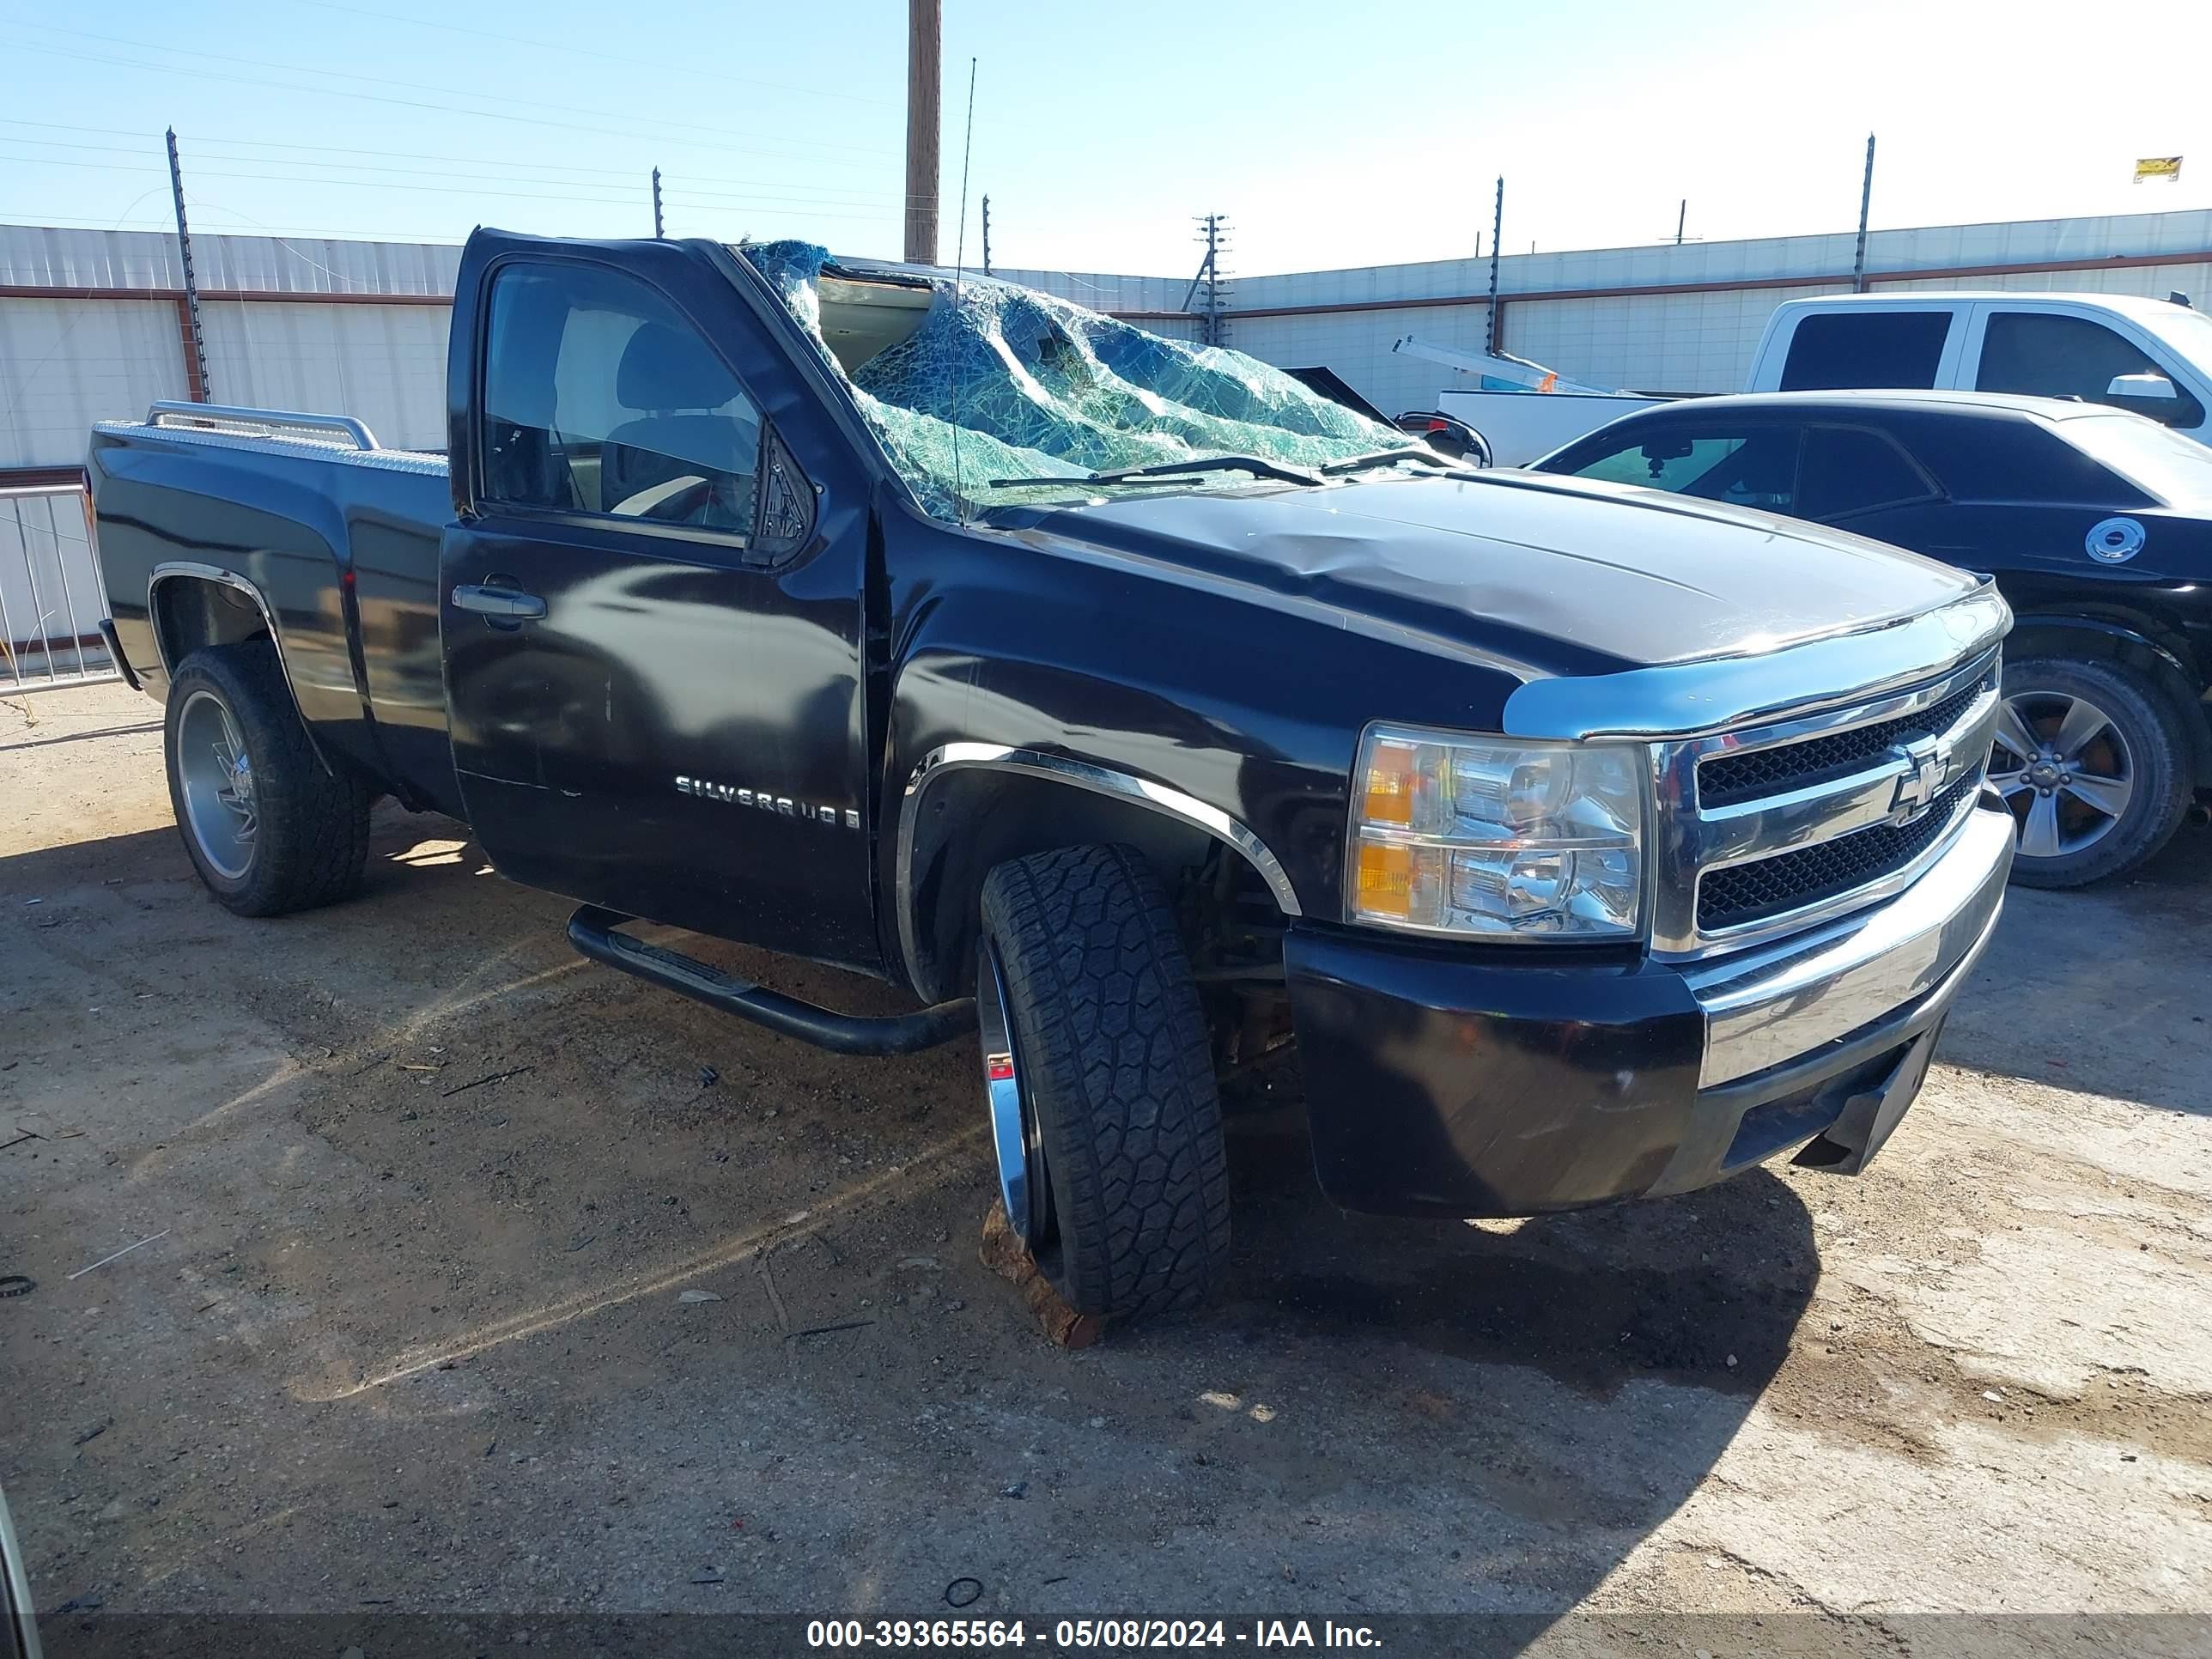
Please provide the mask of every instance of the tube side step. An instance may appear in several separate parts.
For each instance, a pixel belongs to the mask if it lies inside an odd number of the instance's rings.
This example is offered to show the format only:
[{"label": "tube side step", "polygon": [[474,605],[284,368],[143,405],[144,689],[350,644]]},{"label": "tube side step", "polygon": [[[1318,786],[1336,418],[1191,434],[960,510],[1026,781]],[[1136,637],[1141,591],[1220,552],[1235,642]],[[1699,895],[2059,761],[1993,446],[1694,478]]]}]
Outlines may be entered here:
[{"label": "tube side step", "polygon": [[577,908],[566,928],[571,945],[586,957],[647,981],[722,1012],[833,1052],[860,1056],[885,1056],[913,1053],[950,1042],[975,1029],[977,1018],[973,998],[948,1001],[901,1016],[868,1017],[838,1013],[732,976],[708,964],[617,931],[635,918],[586,904]]}]

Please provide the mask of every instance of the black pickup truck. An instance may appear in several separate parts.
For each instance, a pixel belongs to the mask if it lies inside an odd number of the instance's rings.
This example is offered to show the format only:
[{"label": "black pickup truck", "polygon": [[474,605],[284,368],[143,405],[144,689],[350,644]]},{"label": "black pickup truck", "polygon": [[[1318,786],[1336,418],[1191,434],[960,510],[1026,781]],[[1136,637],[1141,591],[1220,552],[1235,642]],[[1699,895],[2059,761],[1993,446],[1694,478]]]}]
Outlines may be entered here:
[{"label": "black pickup truck", "polygon": [[[164,702],[171,790],[185,847],[218,901],[258,916],[332,902],[358,881],[374,799],[464,817],[501,872],[580,902],[569,934],[586,955],[786,1033],[854,1054],[899,1052],[979,1032],[983,1091],[1008,1218],[1078,1310],[1132,1316],[1194,1303],[1225,1260],[1229,1208],[1218,1079],[1295,1048],[1322,1188],[1348,1209],[1441,1217],[1513,1216],[1698,1188],[1773,1156],[1856,1173],[1916,1095],[1942,1019],[1996,922],[2013,847],[2012,817],[1984,787],[2008,608],[1987,581],[1864,540],[1756,512],[1523,473],[1469,471],[1244,356],[1161,338],[1028,290],[896,266],[839,264],[801,245],[555,241],[482,231],[465,251],[453,317],[448,458],[391,452],[343,418],[174,405],[94,429],[89,459],[114,647],[137,683]],[[915,1012],[866,1019],[798,1002],[622,931],[637,918],[842,965],[910,991]]]}]

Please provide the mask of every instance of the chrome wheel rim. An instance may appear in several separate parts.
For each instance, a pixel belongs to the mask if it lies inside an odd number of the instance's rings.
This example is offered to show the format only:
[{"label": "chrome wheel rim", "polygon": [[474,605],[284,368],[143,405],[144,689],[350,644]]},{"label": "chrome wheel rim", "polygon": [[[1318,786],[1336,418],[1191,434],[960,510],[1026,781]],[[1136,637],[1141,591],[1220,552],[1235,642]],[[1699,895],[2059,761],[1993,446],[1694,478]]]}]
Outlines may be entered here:
[{"label": "chrome wheel rim", "polygon": [[979,948],[977,1008],[986,1096],[1002,1202],[1012,1231],[1034,1250],[1046,1231],[1048,1200],[1041,1145],[1026,1097],[1002,968],[995,947],[987,939]]},{"label": "chrome wheel rim", "polygon": [[216,872],[229,881],[241,879],[251,867],[258,840],[258,809],[251,758],[234,715],[223,701],[212,691],[195,689],[187,698],[177,724],[177,762],[189,830],[204,858]]},{"label": "chrome wheel rim", "polygon": [[2115,830],[2131,801],[2136,773],[2132,751],[2124,733],[2106,711],[2087,699],[2063,692],[2028,690],[2007,696],[2001,710],[1988,777],[2013,811],[2018,824],[2018,854],[2026,858],[2051,859],[2081,853],[2098,844]]}]

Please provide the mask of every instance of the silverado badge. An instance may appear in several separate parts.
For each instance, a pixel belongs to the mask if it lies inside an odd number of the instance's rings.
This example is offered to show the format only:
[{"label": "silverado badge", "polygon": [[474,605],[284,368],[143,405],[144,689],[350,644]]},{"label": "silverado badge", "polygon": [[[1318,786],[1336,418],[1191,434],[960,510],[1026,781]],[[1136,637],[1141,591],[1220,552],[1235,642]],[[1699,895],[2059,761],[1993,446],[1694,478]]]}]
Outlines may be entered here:
[{"label": "silverado badge", "polygon": [[860,817],[858,810],[812,804],[763,791],[678,775],[675,779],[677,792],[701,799],[748,807],[774,814],[854,830],[860,828]]}]

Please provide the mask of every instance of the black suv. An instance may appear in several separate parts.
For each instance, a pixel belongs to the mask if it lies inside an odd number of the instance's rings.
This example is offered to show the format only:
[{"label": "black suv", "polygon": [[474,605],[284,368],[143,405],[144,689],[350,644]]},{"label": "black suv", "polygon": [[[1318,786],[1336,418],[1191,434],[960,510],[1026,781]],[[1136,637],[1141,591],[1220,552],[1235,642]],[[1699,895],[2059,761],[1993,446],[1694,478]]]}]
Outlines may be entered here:
[{"label": "black suv", "polygon": [[2021,824],[2014,878],[2027,884],[2069,888],[2130,871],[2159,851],[2212,790],[2212,726],[2206,699],[2212,679],[2212,450],[2141,416],[2079,402],[1972,393],[1847,392],[1764,394],[1683,400],[1630,415],[1535,463],[1539,471],[1647,488],[1813,520],[1994,576],[2019,619],[2006,647],[2005,697],[1990,775]]}]

